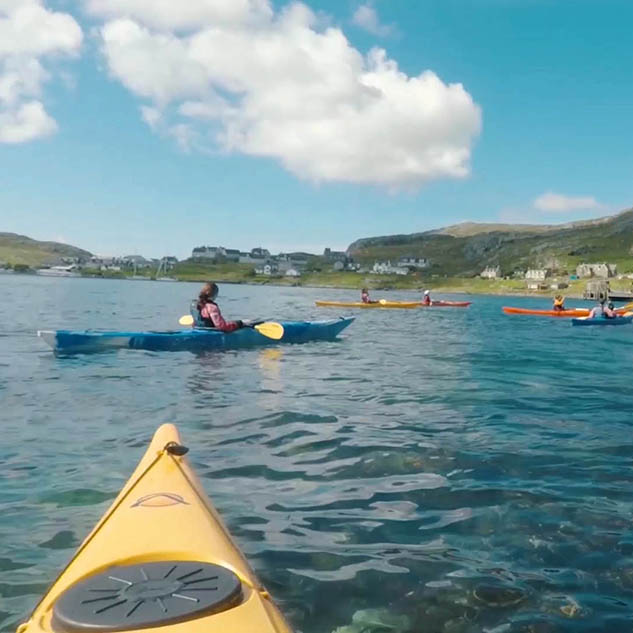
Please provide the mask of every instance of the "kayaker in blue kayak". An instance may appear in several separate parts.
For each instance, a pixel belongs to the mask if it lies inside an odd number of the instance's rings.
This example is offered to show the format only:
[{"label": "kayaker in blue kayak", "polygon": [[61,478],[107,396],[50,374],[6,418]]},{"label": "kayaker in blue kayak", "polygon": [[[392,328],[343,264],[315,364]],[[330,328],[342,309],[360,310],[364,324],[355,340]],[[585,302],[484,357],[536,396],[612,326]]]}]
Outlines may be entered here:
[{"label": "kayaker in blue kayak", "polygon": [[614,311],[614,305],[611,301],[605,308],[605,303],[603,300],[599,305],[594,307],[589,314],[589,318],[615,318],[619,315]]},{"label": "kayaker in blue kayak", "polygon": [[223,317],[219,307],[215,301],[220,290],[215,282],[210,282],[205,284],[200,292],[196,307],[199,316],[198,320],[193,321],[199,321],[203,327],[214,328],[226,333],[245,327],[245,323],[241,320],[231,321],[226,321]]}]

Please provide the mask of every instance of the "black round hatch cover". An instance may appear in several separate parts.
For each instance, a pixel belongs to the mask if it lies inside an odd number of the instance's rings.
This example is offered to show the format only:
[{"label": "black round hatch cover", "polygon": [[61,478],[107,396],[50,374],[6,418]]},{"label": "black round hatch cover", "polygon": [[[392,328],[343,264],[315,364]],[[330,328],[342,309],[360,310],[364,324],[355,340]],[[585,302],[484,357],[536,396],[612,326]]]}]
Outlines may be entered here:
[{"label": "black round hatch cover", "polygon": [[53,627],[57,630],[71,633],[96,632],[113,632],[152,627],[180,622],[226,610],[236,605],[242,598],[241,582],[233,572],[223,567],[208,563],[185,561],[166,561],[113,567],[77,583],[65,591],[56,602],[53,611]]}]

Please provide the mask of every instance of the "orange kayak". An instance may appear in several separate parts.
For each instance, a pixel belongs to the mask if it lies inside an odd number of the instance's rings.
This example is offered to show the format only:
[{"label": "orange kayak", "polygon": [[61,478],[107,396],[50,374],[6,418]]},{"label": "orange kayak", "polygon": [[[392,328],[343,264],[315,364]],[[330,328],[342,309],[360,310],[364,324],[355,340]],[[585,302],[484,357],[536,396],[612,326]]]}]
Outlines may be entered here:
[{"label": "orange kayak", "polygon": [[528,309],[512,307],[503,307],[502,309],[505,314],[534,315],[537,316],[560,317],[581,317],[589,315],[589,309],[577,308],[558,311],[550,310],[546,310]]}]

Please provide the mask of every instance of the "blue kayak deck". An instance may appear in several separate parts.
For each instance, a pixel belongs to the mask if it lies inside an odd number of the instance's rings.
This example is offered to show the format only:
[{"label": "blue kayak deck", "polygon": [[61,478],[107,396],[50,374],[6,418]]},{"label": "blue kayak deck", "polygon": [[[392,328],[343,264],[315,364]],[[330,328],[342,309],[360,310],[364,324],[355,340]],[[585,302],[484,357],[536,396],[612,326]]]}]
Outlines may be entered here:
[{"label": "blue kayak deck", "polygon": [[592,318],[587,317],[581,318],[572,318],[572,325],[577,326],[617,326],[629,324],[633,321],[633,316],[620,316],[609,318],[600,316]]},{"label": "blue kayak deck", "polygon": [[70,354],[99,352],[116,349],[134,349],[152,351],[200,351],[245,348],[281,344],[296,344],[319,340],[332,340],[353,321],[355,317],[340,317],[342,318],[317,321],[279,321],[284,328],[282,339],[276,340],[267,337],[252,328],[243,328],[230,333],[225,333],[218,330],[194,328],[188,330],[132,332],[88,330],[80,331],[63,330],[51,331],[38,331],[38,335],[42,338],[58,353]]}]

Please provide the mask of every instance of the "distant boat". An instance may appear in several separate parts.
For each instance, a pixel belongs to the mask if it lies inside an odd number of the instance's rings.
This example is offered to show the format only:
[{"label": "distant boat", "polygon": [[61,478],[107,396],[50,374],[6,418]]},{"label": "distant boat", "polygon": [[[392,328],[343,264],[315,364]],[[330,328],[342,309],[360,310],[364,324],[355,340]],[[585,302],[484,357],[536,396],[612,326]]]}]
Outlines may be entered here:
[{"label": "distant boat", "polygon": [[69,266],[54,266],[47,268],[37,269],[36,272],[37,275],[45,276],[62,277],[79,277],[80,275],[75,266],[71,265]]},{"label": "distant boat", "polygon": [[164,275],[164,273],[161,277],[161,272],[166,273],[167,271],[167,266],[165,258],[161,259],[161,260],[157,270],[156,275],[154,279],[156,281],[166,281],[173,282],[178,281],[171,277]]},{"label": "distant boat", "polygon": [[141,280],[145,281],[150,280],[150,278],[146,276],[140,275],[137,274],[137,265],[135,261],[134,264],[133,275],[126,279],[139,281]]}]

